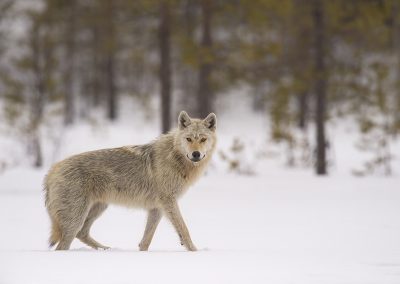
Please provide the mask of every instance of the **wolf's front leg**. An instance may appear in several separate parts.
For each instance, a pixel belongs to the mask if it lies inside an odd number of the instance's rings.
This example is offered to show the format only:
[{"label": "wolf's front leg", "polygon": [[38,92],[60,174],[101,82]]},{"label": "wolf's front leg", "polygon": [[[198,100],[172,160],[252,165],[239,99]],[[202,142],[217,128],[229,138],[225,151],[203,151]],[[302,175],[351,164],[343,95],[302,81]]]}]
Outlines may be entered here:
[{"label": "wolf's front leg", "polygon": [[171,222],[175,228],[180,238],[182,244],[190,251],[195,251],[197,250],[192,241],[190,237],[189,232],[185,224],[181,214],[176,200],[172,199],[168,200],[163,201],[163,207],[165,214]]},{"label": "wolf's front leg", "polygon": [[156,208],[149,210],[147,220],[147,222],[144,234],[139,246],[140,251],[147,251],[153,237],[156,229],[161,219],[162,215],[161,210]]}]

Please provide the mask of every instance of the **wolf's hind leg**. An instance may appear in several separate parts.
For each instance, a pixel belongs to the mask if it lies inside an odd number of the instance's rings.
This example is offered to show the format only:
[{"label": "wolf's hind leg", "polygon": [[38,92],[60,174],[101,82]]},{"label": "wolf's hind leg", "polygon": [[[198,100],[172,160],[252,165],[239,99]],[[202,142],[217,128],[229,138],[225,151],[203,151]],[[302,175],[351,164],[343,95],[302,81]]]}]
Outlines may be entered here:
[{"label": "wolf's hind leg", "polygon": [[162,215],[161,211],[159,209],[155,208],[148,211],[148,214],[146,226],[144,234],[139,246],[140,251],[147,251],[150,244],[154,235],[156,229],[161,219]]},{"label": "wolf's hind leg", "polygon": [[95,249],[107,249],[110,248],[99,243],[90,236],[90,229],[95,220],[106,210],[107,206],[107,204],[101,203],[95,203],[91,208],[85,221],[83,226],[77,235],[77,238],[84,243],[89,246]]},{"label": "wolf's hind leg", "polygon": [[89,211],[89,204],[85,201],[77,202],[73,208],[65,207],[58,211],[58,219],[61,236],[60,240],[55,250],[68,250],[73,240],[82,227],[87,216]]}]

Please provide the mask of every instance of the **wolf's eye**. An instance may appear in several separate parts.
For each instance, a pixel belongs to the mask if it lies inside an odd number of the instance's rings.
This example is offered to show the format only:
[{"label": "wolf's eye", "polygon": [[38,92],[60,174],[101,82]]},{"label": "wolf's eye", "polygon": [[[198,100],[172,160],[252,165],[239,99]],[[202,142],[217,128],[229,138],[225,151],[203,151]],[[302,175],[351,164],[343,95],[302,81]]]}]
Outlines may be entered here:
[{"label": "wolf's eye", "polygon": [[202,143],[203,143],[208,139],[204,138],[203,138],[199,141]]},{"label": "wolf's eye", "polygon": [[187,138],[185,139],[189,142],[192,142],[192,139],[191,138]]}]

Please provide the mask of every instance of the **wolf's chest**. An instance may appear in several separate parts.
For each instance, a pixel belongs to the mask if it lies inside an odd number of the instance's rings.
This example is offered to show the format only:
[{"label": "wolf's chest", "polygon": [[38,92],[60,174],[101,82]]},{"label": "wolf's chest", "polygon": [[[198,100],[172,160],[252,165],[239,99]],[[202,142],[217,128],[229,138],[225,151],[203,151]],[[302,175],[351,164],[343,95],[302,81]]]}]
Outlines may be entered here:
[{"label": "wolf's chest", "polygon": [[197,167],[199,168],[195,168],[191,171],[184,173],[183,172],[181,176],[182,182],[182,190],[185,191],[191,186],[202,176],[204,171],[204,167]]}]

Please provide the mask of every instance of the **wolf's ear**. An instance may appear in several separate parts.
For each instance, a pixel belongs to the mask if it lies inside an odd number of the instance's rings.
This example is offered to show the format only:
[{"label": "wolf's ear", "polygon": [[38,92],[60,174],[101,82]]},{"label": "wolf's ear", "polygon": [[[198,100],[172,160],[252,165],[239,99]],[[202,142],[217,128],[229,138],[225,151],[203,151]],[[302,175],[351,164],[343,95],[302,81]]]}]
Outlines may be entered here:
[{"label": "wolf's ear", "polygon": [[215,130],[216,128],[217,119],[215,114],[214,113],[210,113],[204,120],[204,122],[207,128],[212,129],[210,130]]},{"label": "wolf's ear", "polygon": [[178,126],[180,130],[184,129],[185,128],[191,124],[191,120],[189,116],[185,111],[181,111],[178,118]]}]

